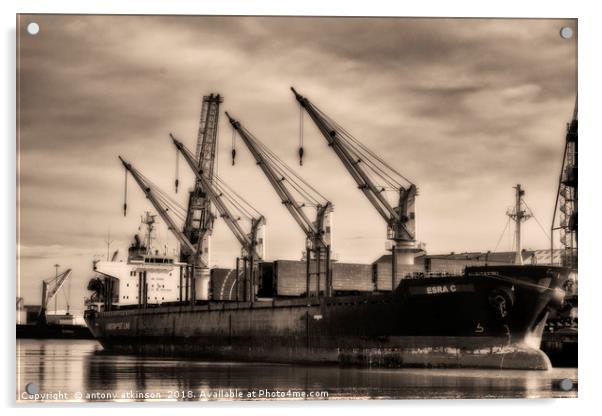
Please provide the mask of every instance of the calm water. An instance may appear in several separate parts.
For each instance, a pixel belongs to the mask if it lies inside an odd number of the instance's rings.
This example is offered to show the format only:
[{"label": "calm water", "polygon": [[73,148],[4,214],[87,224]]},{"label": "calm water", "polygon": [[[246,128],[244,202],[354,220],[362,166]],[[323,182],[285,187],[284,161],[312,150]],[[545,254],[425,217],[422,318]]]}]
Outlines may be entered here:
[{"label": "calm water", "polygon": [[[576,397],[577,369],[556,369],[546,372],[523,371],[473,370],[375,369],[366,369],[317,366],[296,366],[255,363],[222,363],[168,359],[153,359],[105,353],[97,342],[85,340],[17,340],[17,400],[25,401],[25,385],[36,382],[40,394],[46,395],[47,401],[76,401],[231,400],[232,395],[238,400],[258,399],[268,396],[279,399],[303,399],[303,395],[311,394],[332,400],[339,399],[495,398],[515,398]],[[569,377],[575,384],[573,390],[566,392],[559,389],[558,382]]]}]

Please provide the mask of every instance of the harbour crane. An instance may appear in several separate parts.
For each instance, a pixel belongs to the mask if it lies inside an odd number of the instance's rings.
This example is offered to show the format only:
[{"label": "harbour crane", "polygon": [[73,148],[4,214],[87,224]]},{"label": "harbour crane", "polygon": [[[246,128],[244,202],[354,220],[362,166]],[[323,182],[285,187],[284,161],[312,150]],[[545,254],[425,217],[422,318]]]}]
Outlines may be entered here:
[{"label": "harbour crane", "polygon": [[195,254],[197,250],[195,246],[180,229],[168,213],[169,209],[166,205],[163,196],[158,196],[158,190],[142,173],[132,166],[132,164],[119,156],[119,158],[126,170],[130,173],[151,203],[156,211],[167,225],[168,228],[176,238],[180,244],[182,248],[188,255]]},{"label": "harbour crane", "polygon": [[[398,172],[318,108],[307,98],[298,93],[295,89],[291,87],[296,99],[304,111],[308,114],[337,156],[355,181],[358,187],[388,225],[387,238],[393,242],[391,249],[392,255],[392,291],[395,288],[398,264],[413,265],[415,253],[419,251],[416,244],[415,225],[415,198],[417,194],[417,188],[414,184]],[[396,191],[396,206],[389,201],[386,196],[386,191]]]},{"label": "harbour crane", "polygon": [[54,298],[57,293],[71,274],[72,270],[68,269],[63,272],[51,278],[46,279],[42,281],[42,294],[40,314],[38,319],[38,323],[42,325],[46,325],[47,321],[46,313],[48,306],[49,302]]},{"label": "harbour crane", "polygon": [[[214,215],[211,211],[210,201],[200,180],[196,178],[193,188],[189,194],[187,210],[182,231],[185,237],[196,247],[195,258],[191,258],[191,251],[182,244],[181,249],[180,261],[190,264],[196,264],[202,273],[206,273],[210,263],[210,245],[209,241],[213,230]],[[218,94],[210,94],[203,97],[196,147],[195,158],[199,163],[198,167],[202,168],[203,176],[208,183],[212,182],[217,147],[219,114],[219,107],[224,98]],[[177,193],[180,179],[176,177],[175,185]]]},{"label": "harbour crane", "polygon": [[[258,251],[258,232],[261,226],[265,224],[265,218],[240,197],[238,199],[227,190],[227,185],[215,174],[213,182],[209,182],[204,174],[202,166],[187,147],[170,133],[172,141],[179,153],[180,152],[195,175],[198,182],[211,201],[230,230],[241,245],[244,273],[244,297],[246,301],[254,302],[255,298],[255,289],[256,285],[254,267],[257,262],[262,260],[263,254]],[[249,209],[255,212],[255,216],[250,213],[251,229],[247,234],[240,225],[240,215],[235,215],[229,207],[231,204],[248,213]],[[241,204],[246,205],[247,209],[243,208]]]},{"label": "harbour crane", "polygon": [[562,165],[559,178],[551,230],[552,234],[551,243],[552,260],[554,253],[554,231],[558,232],[561,245],[561,265],[568,268],[577,269],[578,257],[577,253],[578,249],[578,109],[576,100],[571,122],[567,124],[565,143]]},{"label": "harbour crane", "polygon": [[[316,275],[316,296],[320,296],[322,273],[324,276],[325,296],[332,296],[331,251],[330,228],[328,224],[333,208],[332,204],[298,175],[276,155],[238,121],[233,118],[226,112],[229,122],[241,138],[277,194],[283,204],[306,236],[306,296],[311,297],[311,274]],[[316,209],[316,221],[311,221],[302,208],[312,204]],[[315,272],[311,272],[310,264],[312,259],[312,253],[315,264]],[[324,270],[320,270],[322,261],[326,262]],[[301,203],[296,199],[295,193],[299,199],[303,198],[305,202]]]},{"label": "harbour crane", "polygon": [[[170,212],[175,215],[179,215],[180,219],[184,218],[183,213],[177,213],[178,209],[183,210],[162,191],[130,163],[120,156],[119,159],[122,163],[126,171],[126,179],[125,196],[127,199],[127,174],[130,173],[147,198],[165,223],[168,229],[175,237],[180,244],[181,253],[187,258],[196,260],[196,263],[188,263],[186,275],[187,282],[191,282],[191,300],[194,304],[196,300],[196,278],[199,274],[199,269],[208,268],[207,264],[201,262],[201,257],[197,255],[197,245],[193,244],[185,233],[180,228],[172,218]],[[124,216],[126,213],[127,204],[124,203]]]}]

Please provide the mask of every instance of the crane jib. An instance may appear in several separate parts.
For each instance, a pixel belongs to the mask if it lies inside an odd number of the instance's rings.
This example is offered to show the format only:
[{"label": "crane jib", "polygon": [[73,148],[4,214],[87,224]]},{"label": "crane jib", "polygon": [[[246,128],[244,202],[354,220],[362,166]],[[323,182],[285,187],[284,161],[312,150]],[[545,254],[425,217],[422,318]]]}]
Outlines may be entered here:
[{"label": "crane jib", "polygon": [[[389,168],[389,172],[394,172],[408,182],[410,182],[387,165],[381,159],[351,136],[347,132],[332,121],[306,98],[290,87],[300,105],[308,114],[326,140],[328,144],[334,151],[366,197],[392,230],[394,234],[391,238],[397,241],[414,241],[415,237],[405,224],[414,221],[414,213],[407,212],[411,201],[413,210],[413,199],[415,195],[415,186],[410,183],[409,190],[399,186],[399,204],[396,208],[390,204],[383,194],[384,187],[377,187],[368,174],[364,165],[362,157],[354,157],[354,154],[366,154],[372,157],[372,170],[381,174],[386,178],[391,178],[383,170],[378,168],[378,162],[382,166]],[[343,143],[340,133],[346,138]],[[348,147],[355,150],[350,151]]]},{"label": "crane jib", "polygon": [[241,138],[260,167],[281,200],[281,202],[288,210],[299,226],[306,235],[308,239],[315,240],[320,238],[320,232],[301,209],[302,205],[298,203],[285,184],[286,180],[275,172],[270,162],[265,159],[258,145],[250,133],[242,126],[240,122],[232,118],[228,112],[225,112],[232,126],[239,134]]},{"label": "crane jib", "polygon": [[252,217],[252,224],[251,237],[247,235],[238,223],[238,218],[233,215],[222,199],[224,196],[224,191],[219,191],[203,176],[202,169],[198,169],[199,163],[187,148],[170,133],[173,142],[177,149],[181,153],[212,202],[213,202],[217,209],[229,228],[242,246],[243,250],[260,259],[262,259],[256,249],[257,243],[255,235],[259,226],[264,223],[262,214],[257,219]]}]

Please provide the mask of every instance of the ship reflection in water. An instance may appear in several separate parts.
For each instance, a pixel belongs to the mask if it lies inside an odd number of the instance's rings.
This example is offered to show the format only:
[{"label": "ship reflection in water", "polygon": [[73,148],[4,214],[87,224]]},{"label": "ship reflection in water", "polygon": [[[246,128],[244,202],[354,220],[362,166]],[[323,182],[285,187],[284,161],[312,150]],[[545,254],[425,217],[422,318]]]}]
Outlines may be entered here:
[{"label": "ship reflection in water", "polygon": [[[25,385],[36,382],[40,393],[66,393],[69,400],[76,400],[77,393],[81,393],[83,401],[100,401],[113,400],[126,401],[145,400],[142,396],[145,392],[147,397],[160,395],[160,400],[206,400],[226,400],[229,394],[240,394],[245,400],[250,392],[255,392],[255,396],[281,393],[282,399],[299,398],[301,393],[322,395],[327,392],[328,399],[409,399],[452,398],[516,398],[577,397],[577,368],[560,368],[547,371],[416,369],[374,369],[319,366],[297,366],[257,363],[220,363],[191,360],[155,359],[104,353],[98,342],[87,340],[17,340],[17,401],[27,400]],[[574,386],[570,391],[560,390],[559,383],[566,378],[572,379]]]}]

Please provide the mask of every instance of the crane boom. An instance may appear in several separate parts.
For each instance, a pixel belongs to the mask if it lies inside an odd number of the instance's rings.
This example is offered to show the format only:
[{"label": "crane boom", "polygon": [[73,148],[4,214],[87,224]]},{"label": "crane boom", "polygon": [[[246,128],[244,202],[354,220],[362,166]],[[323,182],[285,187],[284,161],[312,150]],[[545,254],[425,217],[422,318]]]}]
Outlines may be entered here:
[{"label": "crane boom", "polygon": [[195,255],[197,250],[196,248],[179,228],[169,215],[166,208],[161,205],[154,193],[149,183],[141,176],[140,172],[120,156],[119,158],[126,170],[132,175],[136,182],[145,194],[157,212],[166,224],[168,228],[176,238],[181,245],[182,250],[186,250],[189,255]]},{"label": "crane boom", "polygon": [[[317,191],[295,174],[281,161],[266,148],[243,126],[226,112],[228,118],[232,126],[246,145],[257,163],[278,195],[281,201],[306,236],[306,292],[308,299],[311,295],[311,274],[315,275],[316,289],[317,296],[320,296],[321,289],[320,280],[322,274],[325,278],[325,292],[327,296],[331,296],[332,292],[331,260],[330,256],[331,250],[330,242],[326,240],[327,232],[326,220],[327,216],[332,210],[332,204],[320,195],[319,199],[310,196],[311,202],[316,204],[316,220],[312,223],[303,210],[304,204],[299,203],[291,191],[292,188],[301,195],[307,197],[306,192],[308,188],[318,195]],[[310,265],[312,254],[315,265],[315,272],[311,272]],[[321,264],[325,260],[325,268],[321,271]],[[304,184],[295,182],[298,180]],[[279,164],[277,168],[276,160]]]},{"label": "crane boom", "polygon": [[[397,190],[399,194],[397,207],[393,207],[383,194],[384,188],[379,189],[367,172],[366,167],[369,162],[350,150],[340,136],[348,135],[343,129],[330,119],[305,97],[299,94],[295,89],[291,87],[297,101],[308,114],[357,184],[359,188],[377,211],[386,222],[389,228],[389,239],[399,242],[415,242],[414,221],[415,216],[414,209],[414,201],[416,194],[416,186],[411,183],[406,187],[398,185]],[[371,154],[366,148],[361,147]]]},{"label": "crane boom", "polygon": [[[210,264],[209,240],[212,233],[214,217],[211,211],[210,202],[198,177],[189,195],[187,213],[182,232],[186,237],[196,248],[196,255],[201,259],[190,259],[190,254],[184,246],[185,252],[181,253],[181,260],[190,263]],[[208,182],[212,182],[218,138],[219,106],[223,101],[223,97],[217,93],[203,96],[197,139],[195,158],[198,162],[198,168],[202,168],[204,177]],[[176,190],[179,182],[176,179]]]},{"label": "crane boom", "polygon": [[250,236],[243,230],[238,221],[228,208],[223,199],[223,193],[217,189],[205,178],[202,167],[189,150],[170,133],[171,138],[178,151],[181,153],[195,175],[199,183],[226,223],[243,248],[247,255],[261,259],[261,255],[256,252],[257,241],[256,232],[258,226],[265,222],[264,217],[252,218],[252,228]]},{"label": "crane boom", "polygon": [[324,231],[321,226],[325,212],[333,206],[328,201],[318,206],[318,220],[314,223],[310,220],[302,209],[303,205],[298,202],[285,184],[286,179],[278,174],[268,160],[266,160],[256,140],[248,130],[242,126],[240,122],[231,117],[227,111],[226,114],[231,124],[246,145],[259,166],[278,195],[282,203],[286,208],[309,240],[324,247],[328,244],[323,240]]},{"label": "crane boom", "polygon": [[71,275],[72,269],[68,269],[55,277],[50,278],[43,281],[42,308],[44,310],[46,310],[48,304],[60,289],[64,283],[69,277]]},{"label": "crane boom", "polygon": [[40,313],[38,317],[38,324],[46,325],[47,321],[46,312],[48,304],[60,289],[71,274],[72,269],[67,269],[67,270],[51,278],[42,281],[42,295]]}]

